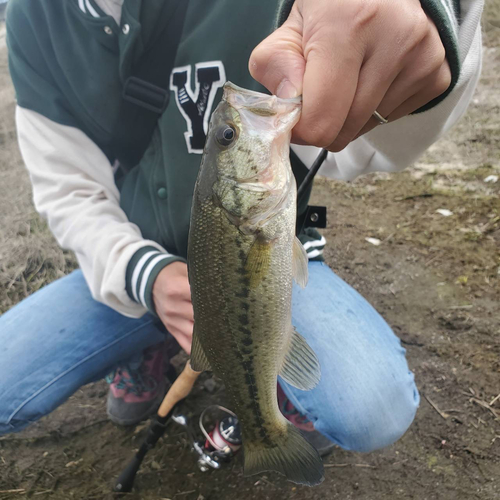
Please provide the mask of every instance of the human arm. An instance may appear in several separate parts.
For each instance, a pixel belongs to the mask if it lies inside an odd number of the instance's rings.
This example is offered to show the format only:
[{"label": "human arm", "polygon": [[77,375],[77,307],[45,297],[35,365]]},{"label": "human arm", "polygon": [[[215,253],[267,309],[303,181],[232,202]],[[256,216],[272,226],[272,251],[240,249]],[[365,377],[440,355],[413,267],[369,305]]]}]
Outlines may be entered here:
[{"label": "human arm", "polygon": [[157,243],[143,238],[138,227],[129,221],[119,203],[119,193],[114,181],[112,166],[97,145],[77,128],[58,124],[33,111],[18,107],[16,111],[16,119],[20,149],[32,182],[34,203],[37,210],[47,221],[52,232],[61,246],[74,251],[92,294],[94,298],[127,316],[140,317],[148,310],[154,310],[151,294],[154,280],[164,266],[180,258],[171,255]]}]

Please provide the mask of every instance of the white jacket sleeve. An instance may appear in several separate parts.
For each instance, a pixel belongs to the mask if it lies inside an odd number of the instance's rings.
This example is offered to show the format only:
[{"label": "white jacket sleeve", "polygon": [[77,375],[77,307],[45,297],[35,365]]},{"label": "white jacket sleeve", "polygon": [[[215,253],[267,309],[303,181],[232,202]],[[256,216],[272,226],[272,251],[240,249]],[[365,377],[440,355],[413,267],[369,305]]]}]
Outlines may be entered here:
[{"label": "white jacket sleeve", "polygon": [[[363,174],[379,171],[394,172],[402,170],[417,160],[427,149],[450,129],[465,112],[471,100],[480,75],[482,58],[481,33],[480,23],[483,4],[481,0],[461,1],[461,18],[458,34],[461,68],[459,79],[453,91],[440,103],[428,111],[408,116],[391,123],[379,126],[351,143],[343,150],[337,153],[329,153],[318,174],[341,180],[351,180]],[[293,145],[292,149],[309,169],[320,150],[314,147]]]},{"label": "white jacket sleeve", "polygon": [[[20,149],[32,182],[35,207],[42,216],[47,219],[50,228],[61,247],[74,251],[93,297],[124,315],[131,317],[140,317],[147,311],[144,300],[133,301],[127,293],[125,279],[127,267],[133,256],[141,251],[153,258],[156,263],[162,260],[168,260],[171,256],[157,243],[142,238],[139,228],[128,220],[126,215],[119,205],[119,192],[114,181],[112,167],[107,158],[97,145],[78,129],[58,124],[33,111],[18,106],[16,116]],[[145,274],[138,269],[134,277]],[[144,264],[147,259],[141,259]]]}]

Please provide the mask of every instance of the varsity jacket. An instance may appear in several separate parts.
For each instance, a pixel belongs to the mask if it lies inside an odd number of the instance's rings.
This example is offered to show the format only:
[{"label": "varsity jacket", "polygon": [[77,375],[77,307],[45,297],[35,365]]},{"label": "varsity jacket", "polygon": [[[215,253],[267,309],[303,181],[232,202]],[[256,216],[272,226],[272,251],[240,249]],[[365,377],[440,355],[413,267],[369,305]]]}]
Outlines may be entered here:
[{"label": "varsity jacket", "polygon": [[[185,260],[192,194],[211,113],[221,96],[221,88],[226,79],[249,89],[263,90],[248,74],[247,65],[251,50],[285,18],[293,2],[273,0],[232,1],[226,0],[83,0],[10,0],[7,15],[7,35],[10,70],[17,96],[16,116],[20,149],[32,180],[35,207],[46,219],[60,246],[74,250],[93,297],[129,317],[140,317],[148,310],[153,312],[152,287],[158,272],[174,260]],[[479,76],[481,61],[480,20],[483,0],[420,0],[440,31],[452,72],[452,84],[446,93],[418,113],[378,128],[352,142],[344,151],[329,154],[319,174],[347,181],[367,172],[401,170],[416,160],[434,142],[453,125],[466,110]],[[146,56],[160,29],[171,29],[181,23],[181,11],[183,24],[180,41],[174,46],[165,46],[165,53],[176,55],[169,82],[170,102],[162,114],[146,152],[138,162],[128,162],[116,133],[123,87],[137,62]],[[319,151],[313,147],[293,146],[292,167],[299,183]],[[324,238],[304,235],[302,239],[311,258],[320,258],[325,243]],[[131,122],[129,132],[133,133],[135,124]]]}]

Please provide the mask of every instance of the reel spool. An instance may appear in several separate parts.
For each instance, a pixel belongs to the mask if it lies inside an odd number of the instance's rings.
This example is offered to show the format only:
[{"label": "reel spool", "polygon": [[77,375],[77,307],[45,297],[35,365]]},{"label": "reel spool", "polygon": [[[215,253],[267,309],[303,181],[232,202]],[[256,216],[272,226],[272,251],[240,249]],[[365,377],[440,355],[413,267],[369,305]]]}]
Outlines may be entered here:
[{"label": "reel spool", "polygon": [[[205,438],[205,442],[194,439],[188,427],[186,417],[181,417],[192,441],[192,448],[199,456],[197,463],[201,471],[205,472],[211,469],[220,469],[222,464],[229,462],[242,445],[240,424],[235,414],[229,410],[219,405],[211,405],[202,412],[199,419],[199,427],[202,433]],[[217,415],[211,415],[211,422],[215,420],[215,424],[210,432],[207,431],[205,422],[208,412],[212,412],[217,409]],[[180,424],[178,415],[171,418]]]}]

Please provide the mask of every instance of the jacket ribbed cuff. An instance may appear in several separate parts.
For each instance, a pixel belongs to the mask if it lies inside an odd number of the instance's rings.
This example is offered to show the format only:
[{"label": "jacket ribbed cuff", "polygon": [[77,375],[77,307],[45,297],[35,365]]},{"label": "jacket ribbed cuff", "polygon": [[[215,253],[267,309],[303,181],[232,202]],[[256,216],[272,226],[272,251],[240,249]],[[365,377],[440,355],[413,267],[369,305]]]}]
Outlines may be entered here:
[{"label": "jacket ribbed cuff", "polygon": [[308,259],[311,261],[324,261],[323,253],[326,243],[326,239],[314,228],[305,228],[303,232],[297,236],[306,251]]},{"label": "jacket ribbed cuff", "polygon": [[461,66],[458,39],[458,33],[459,27],[458,20],[460,16],[460,0],[420,0],[423,9],[433,21],[438,31],[446,53],[446,58],[450,67],[451,75],[451,83],[447,90],[442,94],[417,110],[413,113],[418,113],[429,110],[441,102],[454,88],[459,78]]},{"label": "jacket ribbed cuff", "polygon": [[156,314],[152,294],[153,285],[156,278],[162,269],[169,264],[175,261],[186,261],[180,257],[159,251],[156,247],[150,246],[145,246],[136,251],[128,263],[126,273],[126,289],[127,293],[131,299],[147,308],[151,313]]}]

